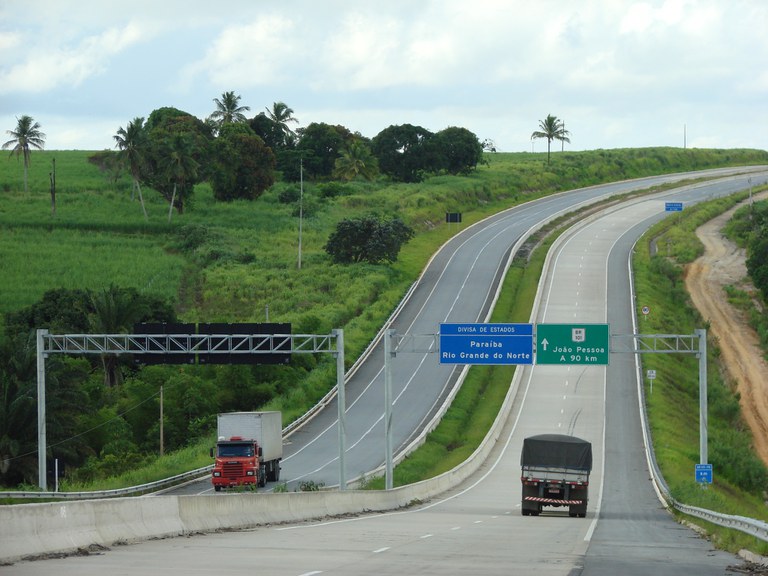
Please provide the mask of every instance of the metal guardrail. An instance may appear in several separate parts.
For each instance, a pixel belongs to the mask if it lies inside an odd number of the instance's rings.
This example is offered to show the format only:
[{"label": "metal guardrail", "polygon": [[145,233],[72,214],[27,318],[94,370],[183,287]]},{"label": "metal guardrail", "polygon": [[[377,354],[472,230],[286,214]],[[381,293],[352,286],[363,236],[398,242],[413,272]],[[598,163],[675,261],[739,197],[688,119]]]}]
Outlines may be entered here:
[{"label": "metal guardrail", "polygon": [[176,485],[188,480],[198,479],[210,474],[213,466],[209,465],[205,467],[194,470],[161,480],[136,486],[117,489],[98,491],[78,492],[24,491],[8,491],[0,492],[0,499],[59,499],[72,500],[99,499],[133,495],[151,493],[163,488]]},{"label": "metal guardrail", "polygon": [[705,509],[687,505],[679,502],[670,497],[670,502],[675,509],[686,514],[699,518],[720,526],[728,528],[735,529],[758,538],[764,541],[768,541],[768,523],[746,517],[733,515],[728,515],[715,512]]}]

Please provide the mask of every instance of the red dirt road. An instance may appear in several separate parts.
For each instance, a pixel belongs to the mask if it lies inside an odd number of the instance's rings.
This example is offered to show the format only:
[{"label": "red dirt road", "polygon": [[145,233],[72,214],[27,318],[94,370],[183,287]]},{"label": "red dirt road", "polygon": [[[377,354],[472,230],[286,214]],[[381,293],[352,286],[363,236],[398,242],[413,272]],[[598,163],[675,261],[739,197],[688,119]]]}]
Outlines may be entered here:
[{"label": "red dirt road", "polygon": [[710,322],[709,334],[716,339],[721,351],[721,357],[729,379],[738,389],[743,416],[753,433],[755,452],[768,465],[768,363],[764,358],[757,334],[749,325],[745,313],[728,303],[724,287],[730,285],[753,294],[756,290],[747,277],[744,252],[720,234],[720,230],[732,215],[735,208],[697,228],[697,235],[705,247],[705,254],[685,268],[685,286],[694,304],[704,319]]}]

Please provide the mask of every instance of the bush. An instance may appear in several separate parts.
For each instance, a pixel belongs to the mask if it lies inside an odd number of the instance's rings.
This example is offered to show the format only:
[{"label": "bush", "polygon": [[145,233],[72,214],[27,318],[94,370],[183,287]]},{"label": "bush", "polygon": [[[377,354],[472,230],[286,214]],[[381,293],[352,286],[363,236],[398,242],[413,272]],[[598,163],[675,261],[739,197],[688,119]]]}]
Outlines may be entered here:
[{"label": "bush", "polygon": [[295,203],[299,201],[301,195],[300,188],[295,186],[289,186],[282,190],[278,195],[278,201],[283,204],[290,204]]},{"label": "bush", "polygon": [[377,214],[372,214],[363,217],[343,220],[338,224],[335,232],[331,234],[325,248],[326,252],[338,263],[352,263],[367,262],[375,264],[382,262],[394,262],[403,244],[413,237],[414,231],[397,218],[387,220],[381,219]]}]

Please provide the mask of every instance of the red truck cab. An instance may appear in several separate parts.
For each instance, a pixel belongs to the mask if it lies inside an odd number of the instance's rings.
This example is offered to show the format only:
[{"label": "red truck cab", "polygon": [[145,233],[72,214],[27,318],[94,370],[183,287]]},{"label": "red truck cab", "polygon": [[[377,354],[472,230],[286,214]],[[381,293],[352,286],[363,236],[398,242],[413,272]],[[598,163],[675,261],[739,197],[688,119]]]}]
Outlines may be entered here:
[{"label": "red truck cab", "polygon": [[266,485],[266,471],[260,464],[261,449],[256,440],[246,439],[239,436],[233,436],[228,439],[220,438],[216,445],[214,457],[215,461],[212,476],[212,482],[215,490],[219,491],[223,488],[238,487],[236,486],[262,487]]}]

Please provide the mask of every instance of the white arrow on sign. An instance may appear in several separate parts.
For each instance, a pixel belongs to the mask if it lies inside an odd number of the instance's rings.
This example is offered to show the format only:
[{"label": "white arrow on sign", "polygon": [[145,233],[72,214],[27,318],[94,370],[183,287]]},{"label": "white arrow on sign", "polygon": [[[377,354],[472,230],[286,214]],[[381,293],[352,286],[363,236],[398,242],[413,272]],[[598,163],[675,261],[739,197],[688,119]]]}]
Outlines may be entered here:
[{"label": "white arrow on sign", "polygon": [[548,346],[548,341],[545,337],[541,342],[542,346],[544,351],[546,351]]}]

